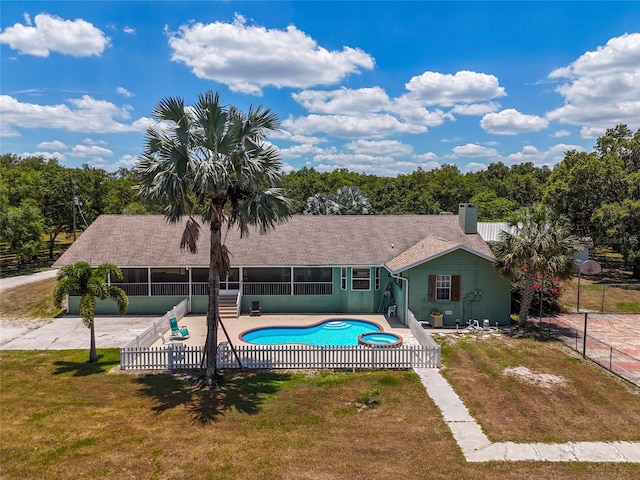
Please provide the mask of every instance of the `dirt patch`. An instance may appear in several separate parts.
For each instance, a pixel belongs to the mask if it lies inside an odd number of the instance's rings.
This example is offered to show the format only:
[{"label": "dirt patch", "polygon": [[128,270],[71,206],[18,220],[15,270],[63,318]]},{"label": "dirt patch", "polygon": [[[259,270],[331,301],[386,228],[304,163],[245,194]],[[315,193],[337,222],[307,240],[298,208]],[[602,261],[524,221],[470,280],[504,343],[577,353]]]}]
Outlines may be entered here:
[{"label": "dirt patch", "polygon": [[507,368],[503,370],[503,374],[507,376],[512,376],[521,379],[527,383],[539,386],[545,388],[553,388],[559,386],[563,386],[567,384],[567,382],[565,378],[551,374],[535,372],[525,367],[520,366],[518,367]]}]

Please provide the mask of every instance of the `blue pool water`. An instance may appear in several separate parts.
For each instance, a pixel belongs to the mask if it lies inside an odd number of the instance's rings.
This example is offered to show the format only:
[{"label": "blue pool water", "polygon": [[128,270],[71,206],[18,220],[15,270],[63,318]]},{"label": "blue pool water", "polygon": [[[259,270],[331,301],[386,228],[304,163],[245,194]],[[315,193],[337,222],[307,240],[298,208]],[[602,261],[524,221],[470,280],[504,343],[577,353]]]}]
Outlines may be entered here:
[{"label": "blue pool water", "polygon": [[361,320],[349,319],[333,319],[317,324],[304,327],[267,327],[250,330],[241,335],[242,340],[249,343],[264,345],[291,344],[305,344],[315,346],[351,346],[358,345],[358,336],[364,333],[381,331],[381,327],[374,323]]},{"label": "blue pool water", "polygon": [[402,343],[402,339],[397,335],[392,333],[380,332],[371,332],[363,334],[360,338],[361,341],[367,344],[380,345],[393,345]]}]

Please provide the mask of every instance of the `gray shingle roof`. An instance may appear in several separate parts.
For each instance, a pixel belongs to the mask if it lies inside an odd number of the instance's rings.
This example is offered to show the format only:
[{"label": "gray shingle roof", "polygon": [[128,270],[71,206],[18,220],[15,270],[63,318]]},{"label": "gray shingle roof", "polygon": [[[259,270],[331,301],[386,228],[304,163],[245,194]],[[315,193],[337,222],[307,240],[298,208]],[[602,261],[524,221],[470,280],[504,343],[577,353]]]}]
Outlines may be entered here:
[{"label": "gray shingle roof", "polygon": [[[458,222],[458,216],[424,215],[301,216],[291,218],[264,236],[255,231],[241,239],[236,229],[223,234],[223,240],[232,255],[231,262],[233,266],[256,266],[269,265],[286,266],[381,265],[396,259],[394,264],[401,265],[420,260],[418,245],[428,244],[425,252],[430,256],[459,245],[486,257],[493,257],[487,245],[478,234],[463,234]],[[159,267],[166,266],[208,266],[209,225],[203,226],[198,253],[192,254],[179,248],[183,224],[169,225],[162,215],[101,215],[55,263],[57,267],[85,260],[95,266],[108,261],[122,267],[143,266]],[[405,251],[405,257],[397,259]]]}]

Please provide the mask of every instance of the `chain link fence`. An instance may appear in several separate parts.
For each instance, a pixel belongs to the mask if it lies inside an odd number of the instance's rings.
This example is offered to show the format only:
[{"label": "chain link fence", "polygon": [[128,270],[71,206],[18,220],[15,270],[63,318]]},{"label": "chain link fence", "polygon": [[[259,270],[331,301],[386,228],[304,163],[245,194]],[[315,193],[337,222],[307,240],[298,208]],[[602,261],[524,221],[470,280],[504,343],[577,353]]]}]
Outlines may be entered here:
[{"label": "chain link fence", "polygon": [[595,322],[614,324],[619,326],[618,330],[623,334],[627,332],[626,342],[631,350],[640,351],[640,315],[627,315],[605,314],[584,313],[579,315],[540,317],[534,319],[541,331],[562,341],[567,345],[604,368],[635,385],[640,387],[640,359],[589,333],[589,323],[593,326]]}]

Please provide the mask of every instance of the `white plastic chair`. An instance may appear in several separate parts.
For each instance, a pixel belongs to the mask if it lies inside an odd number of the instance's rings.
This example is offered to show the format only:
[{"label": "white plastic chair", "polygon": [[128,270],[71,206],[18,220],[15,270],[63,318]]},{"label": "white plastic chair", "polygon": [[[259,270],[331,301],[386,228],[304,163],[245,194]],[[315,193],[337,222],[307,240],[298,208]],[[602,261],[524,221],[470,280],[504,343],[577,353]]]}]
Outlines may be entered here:
[{"label": "white plastic chair", "polygon": [[396,315],[396,310],[397,306],[396,305],[392,305],[388,307],[388,310],[387,314],[389,318],[393,316],[394,318]]}]

